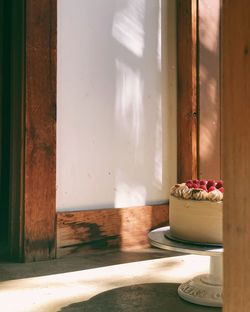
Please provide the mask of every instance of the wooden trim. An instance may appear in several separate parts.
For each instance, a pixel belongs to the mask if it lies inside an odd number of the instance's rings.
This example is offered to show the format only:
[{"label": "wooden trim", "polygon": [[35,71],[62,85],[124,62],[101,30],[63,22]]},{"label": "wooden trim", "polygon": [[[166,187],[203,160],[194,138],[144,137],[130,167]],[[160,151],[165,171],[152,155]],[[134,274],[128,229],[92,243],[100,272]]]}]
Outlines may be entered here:
[{"label": "wooden trim", "polygon": [[10,104],[11,108],[10,125],[10,161],[9,206],[9,252],[9,256],[11,260],[19,261],[23,260],[23,187],[24,151],[24,118],[25,96],[24,86],[25,76],[25,1],[15,1],[13,0],[11,4],[11,47],[10,46],[11,52],[11,68],[10,72],[11,82],[11,93]]},{"label": "wooden trim", "polygon": [[250,199],[249,194],[250,158],[250,130],[249,126],[250,118],[250,43],[250,24],[249,20],[250,4],[249,0],[235,1],[224,0],[222,8],[222,123],[223,135],[222,139],[223,145],[223,171],[225,188],[224,207],[224,237],[223,241],[224,247],[224,267],[223,312],[232,312],[237,311],[246,312],[250,311],[250,273],[249,269],[250,265]]},{"label": "wooden trim", "polygon": [[118,209],[117,208],[97,210],[64,212],[57,213],[57,254],[60,256],[73,252],[82,248],[101,248],[118,247],[122,249],[133,248],[139,248],[148,246],[148,240],[147,236],[149,231],[154,228],[166,225],[168,221],[168,205],[156,205],[154,206],[149,206],[122,208]]},{"label": "wooden trim", "polygon": [[198,112],[197,97],[197,77],[198,73],[197,66],[197,0],[177,0],[177,74],[178,78],[177,85],[177,117],[178,149],[177,154],[178,160],[177,179],[179,183],[189,179],[197,178],[197,157],[198,143],[197,116]]},{"label": "wooden trim", "polygon": [[56,218],[56,107],[56,24],[57,0],[46,0],[38,1],[26,0],[26,89],[25,126],[26,124],[25,143],[24,202],[24,260],[29,261],[55,258],[56,226],[55,222]]}]

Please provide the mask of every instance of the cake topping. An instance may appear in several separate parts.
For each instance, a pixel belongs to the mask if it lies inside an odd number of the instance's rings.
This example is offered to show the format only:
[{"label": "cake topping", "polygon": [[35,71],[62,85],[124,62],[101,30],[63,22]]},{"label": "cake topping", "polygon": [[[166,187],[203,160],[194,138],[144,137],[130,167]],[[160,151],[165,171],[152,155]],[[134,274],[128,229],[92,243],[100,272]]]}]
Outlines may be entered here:
[{"label": "cake topping", "polygon": [[222,180],[217,181],[213,180],[203,180],[205,179],[200,180],[194,179],[196,180],[189,180],[184,183],[178,184],[172,187],[170,191],[171,195],[175,196],[176,197],[186,199],[203,200],[218,201],[222,201],[223,199],[223,195],[224,191],[223,182]]},{"label": "cake topping", "polygon": [[216,189],[212,190],[212,191],[208,193],[208,199],[212,201],[222,201],[223,199],[223,194],[220,190]]},{"label": "cake topping", "polygon": [[192,192],[192,199],[200,200],[204,200],[208,199],[208,195],[207,191],[200,189],[193,189]]}]

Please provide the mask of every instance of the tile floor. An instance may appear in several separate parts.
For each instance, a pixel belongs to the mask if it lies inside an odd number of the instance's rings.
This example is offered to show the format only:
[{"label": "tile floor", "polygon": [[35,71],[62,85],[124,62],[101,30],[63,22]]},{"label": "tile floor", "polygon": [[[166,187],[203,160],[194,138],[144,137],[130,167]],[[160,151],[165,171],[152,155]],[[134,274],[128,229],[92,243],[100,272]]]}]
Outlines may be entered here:
[{"label": "tile floor", "polygon": [[152,248],[123,252],[111,250],[97,251],[90,253],[82,252],[52,261],[46,261],[26,264],[6,263],[0,263],[0,311],[7,312],[74,312],[78,311],[95,312],[171,312],[216,312],[222,310],[218,308],[209,308],[191,304],[180,299],[177,294],[177,288],[179,284],[195,275],[207,272],[209,265],[209,257],[205,256],[185,255]]}]

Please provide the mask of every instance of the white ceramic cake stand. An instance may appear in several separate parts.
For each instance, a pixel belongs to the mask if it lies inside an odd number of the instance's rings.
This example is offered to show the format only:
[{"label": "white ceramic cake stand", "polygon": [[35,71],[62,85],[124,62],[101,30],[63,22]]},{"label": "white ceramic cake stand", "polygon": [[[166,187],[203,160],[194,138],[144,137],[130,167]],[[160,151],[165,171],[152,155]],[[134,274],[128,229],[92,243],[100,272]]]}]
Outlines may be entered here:
[{"label": "white ceramic cake stand", "polygon": [[171,237],[170,227],[164,227],[154,230],[149,233],[149,240],[152,245],[159,248],[184,253],[188,253],[200,255],[206,255],[210,256],[210,269],[208,274],[199,275],[179,286],[178,291],[179,296],[185,300],[193,303],[206,306],[221,307],[222,305],[223,272],[223,248],[215,246],[198,245],[176,241],[168,238]]}]

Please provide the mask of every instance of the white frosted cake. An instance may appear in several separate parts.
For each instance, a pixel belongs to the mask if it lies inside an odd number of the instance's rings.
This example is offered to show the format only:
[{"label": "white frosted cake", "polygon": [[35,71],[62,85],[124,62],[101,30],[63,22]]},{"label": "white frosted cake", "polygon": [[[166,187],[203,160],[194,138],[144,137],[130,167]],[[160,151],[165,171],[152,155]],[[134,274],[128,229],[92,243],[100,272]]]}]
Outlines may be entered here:
[{"label": "white frosted cake", "polygon": [[204,180],[190,180],[185,183],[175,185],[171,190],[169,210],[169,218],[171,237],[182,240],[207,244],[222,244],[222,220],[223,194],[224,190],[222,181]]}]

